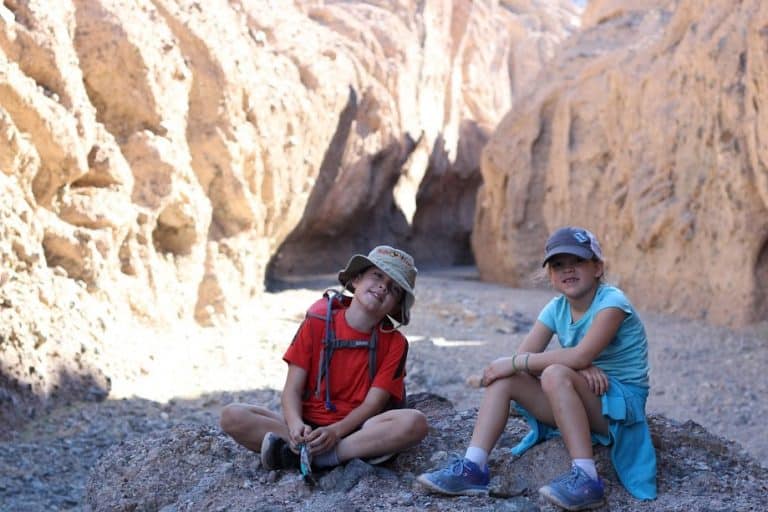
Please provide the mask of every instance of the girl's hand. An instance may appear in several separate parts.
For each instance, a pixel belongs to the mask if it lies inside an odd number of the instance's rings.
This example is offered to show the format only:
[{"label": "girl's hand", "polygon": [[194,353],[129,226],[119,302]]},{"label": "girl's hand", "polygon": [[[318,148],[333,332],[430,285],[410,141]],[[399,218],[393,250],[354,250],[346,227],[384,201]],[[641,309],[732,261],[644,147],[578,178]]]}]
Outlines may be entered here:
[{"label": "girl's hand", "polygon": [[607,375],[599,368],[595,366],[590,366],[577,372],[584,377],[593,393],[600,396],[607,392],[609,384]]},{"label": "girl's hand", "polygon": [[495,360],[486,367],[483,372],[483,376],[481,380],[481,386],[488,386],[498,379],[508,377],[514,374],[515,372],[512,365],[512,357],[504,357]]},{"label": "girl's hand", "polygon": [[306,438],[306,441],[309,445],[312,455],[326,452],[336,446],[339,441],[339,437],[335,430],[330,426],[326,426],[322,427],[319,427],[311,432]]}]

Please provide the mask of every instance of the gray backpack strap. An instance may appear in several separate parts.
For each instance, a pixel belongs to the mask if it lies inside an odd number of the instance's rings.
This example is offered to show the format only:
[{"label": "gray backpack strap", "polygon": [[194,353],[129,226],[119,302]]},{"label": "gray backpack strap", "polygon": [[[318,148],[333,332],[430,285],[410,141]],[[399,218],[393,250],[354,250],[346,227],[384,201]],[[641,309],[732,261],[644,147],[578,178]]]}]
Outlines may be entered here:
[{"label": "gray backpack strap", "polygon": [[[334,290],[324,292],[328,300],[326,311],[323,341],[315,389],[315,395],[319,397],[323,378],[326,380],[325,397],[325,409],[333,412],[337,409],[331,400],[330,389],[330,362],[334,351],[341,348],[364,349],[369,349],[369,377],[372,384],[376,371],[378,340],[378,326],[373,329],[369,340],[339,340],[336,336],[333,320],[333,304],[335,300],[341,301],[341,293]],[[317,315],[309,315],[317,319]]]}]

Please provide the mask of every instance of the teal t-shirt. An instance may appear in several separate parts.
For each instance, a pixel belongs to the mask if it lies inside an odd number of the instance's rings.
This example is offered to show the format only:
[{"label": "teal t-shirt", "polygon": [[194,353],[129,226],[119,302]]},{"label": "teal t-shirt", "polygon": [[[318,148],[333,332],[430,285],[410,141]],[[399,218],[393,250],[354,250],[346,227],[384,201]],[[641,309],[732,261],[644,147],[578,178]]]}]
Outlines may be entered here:
[{"label": "teal t-shirt", "polygon": [[566,298],[561,295],[551,300],[539,314],[538,320],[556,334],[562,348],[575,347],[588,331],[597,313],[603,309],[611,307],[617,308],[626,313],[626,317],[620,326],[615,336],[604,350],[598,355],[593,364],[602,369],[607,375],[624,383],[649,389],[648,343],[644,327],[635,309],[621,290],[609,285],[602,284],[598,287],[594,300],[585,314],[576,322],[572,322],[571,310]]}]

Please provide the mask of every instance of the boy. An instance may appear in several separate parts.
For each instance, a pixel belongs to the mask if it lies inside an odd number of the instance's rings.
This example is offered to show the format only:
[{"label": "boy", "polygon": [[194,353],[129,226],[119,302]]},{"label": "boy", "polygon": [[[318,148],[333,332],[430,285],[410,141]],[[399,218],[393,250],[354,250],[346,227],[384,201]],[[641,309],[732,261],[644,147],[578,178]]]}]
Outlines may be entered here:
[{"label": "boy", "polygon": [[[427,421],[423,413],[415,409],[387,408],[394,402],[405,402],[404,382],[408,341],[393,325],[390,319],[407,326],[415,298],[414,289],[417,270],[412,257],[403,251],[387,246],[377,246],[367,256],[355,254],[338,276],[339,283],[354,295],[331,313],[332,338],[351,345],[326,350],[326,321],[308,313],[283,357],[289,367],[281,399],[283,416],[260,406],[232,403],[222,410],[220,421],[222,429],[240,444],[254,451],[260,451],[263,466],[267,469],[299,468],[297,446],[304,443],[309,447],[313,466],[317,468],[333,467],[354,458],[385,460],[394,453],[419,443],[427,434]],[[375,371],[369,371],[371,350],[375,351]]]}]

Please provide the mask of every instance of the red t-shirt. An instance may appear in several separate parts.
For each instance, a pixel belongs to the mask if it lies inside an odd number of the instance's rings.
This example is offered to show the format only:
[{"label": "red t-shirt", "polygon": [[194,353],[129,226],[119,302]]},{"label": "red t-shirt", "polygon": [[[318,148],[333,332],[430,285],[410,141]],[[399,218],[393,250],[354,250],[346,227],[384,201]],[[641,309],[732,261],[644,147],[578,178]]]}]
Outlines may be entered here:
[{"label": "red t-shirt", "polygon": [[[331,401],[337,410],[331,412],[325,408],[325,390],[328,380],[327,375],[322,381],[318,394],[314,393],[320,364],[325,321],[319,318],[307,317],[299,328],[291,344],[283,356],[283,361],[300,367],[307,372],[302,414],[304,420],[319,425],[327,425],[341,420],[363,402],[370,387],[374,386],[385,390],[397,400],[404,399],[405,365],[408,347],[407,339],[398,331],[385,333],[379,329],[375,376],[371,384],[368,366],[370,351],[366,348],[341,348],[334,350],[329,366]],[[360,332],[349,326],[344,316],[345,308],[334,311],[334,326],[337,340],[370,340],[370,333]]]}]

